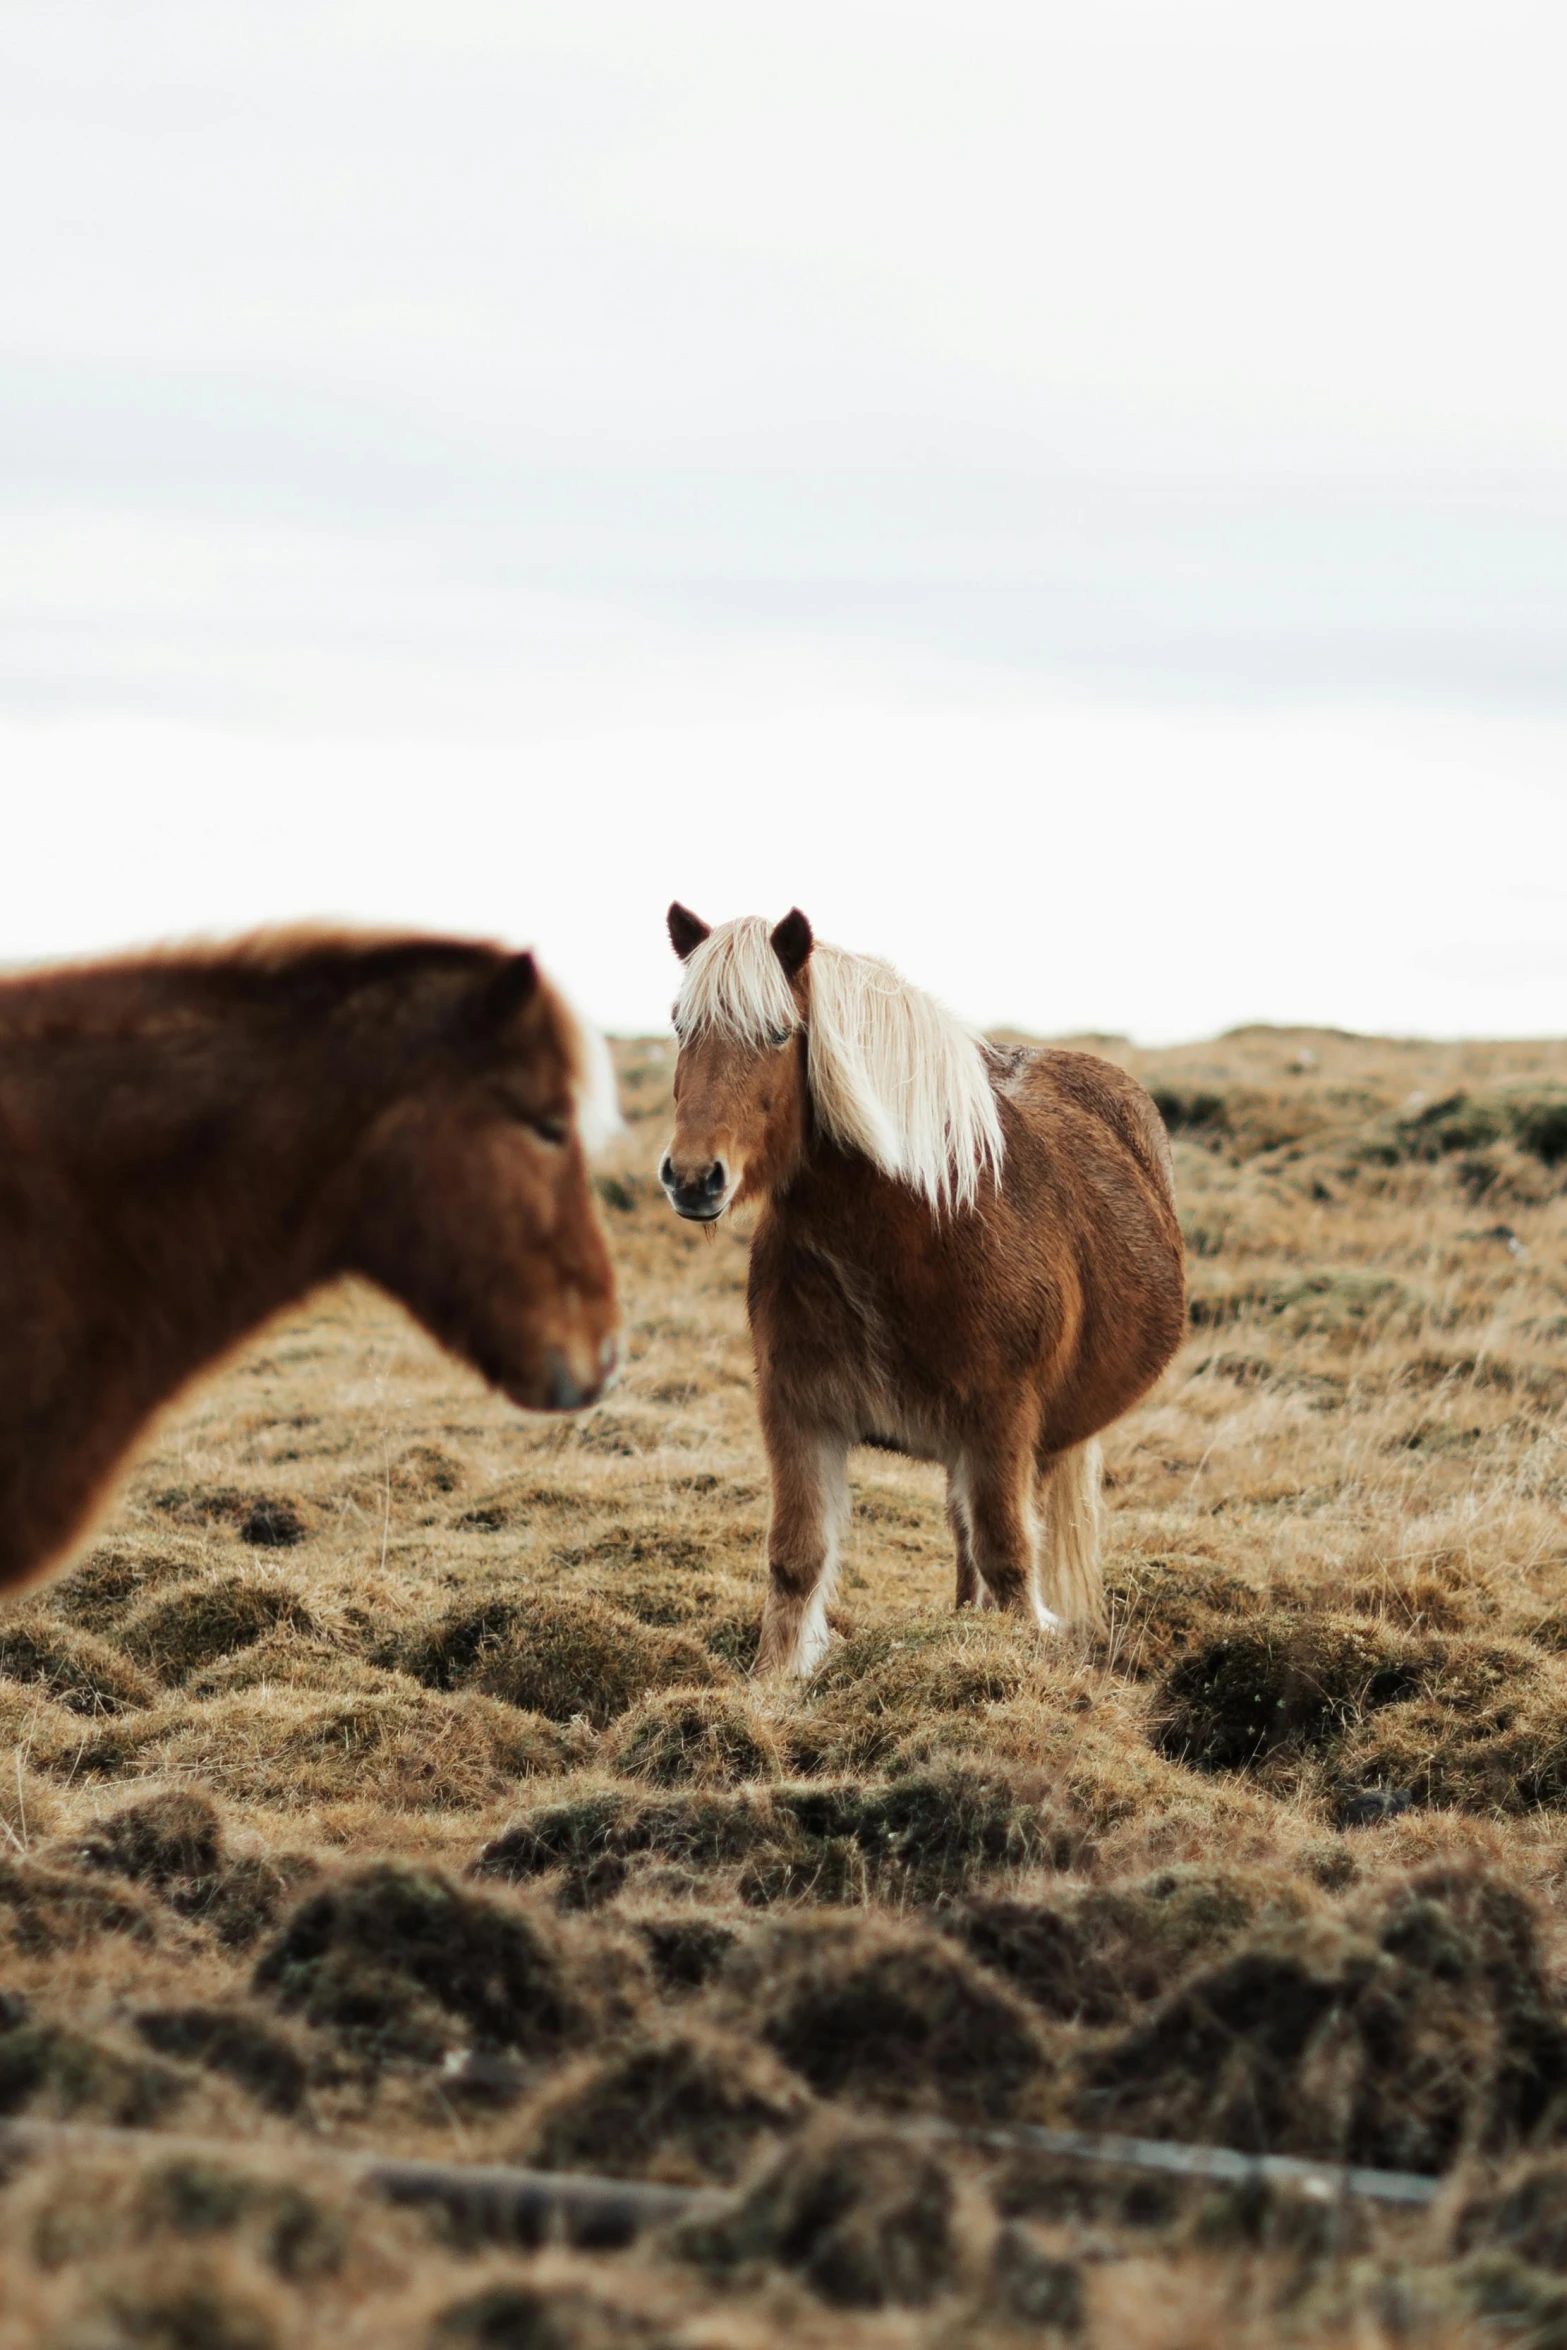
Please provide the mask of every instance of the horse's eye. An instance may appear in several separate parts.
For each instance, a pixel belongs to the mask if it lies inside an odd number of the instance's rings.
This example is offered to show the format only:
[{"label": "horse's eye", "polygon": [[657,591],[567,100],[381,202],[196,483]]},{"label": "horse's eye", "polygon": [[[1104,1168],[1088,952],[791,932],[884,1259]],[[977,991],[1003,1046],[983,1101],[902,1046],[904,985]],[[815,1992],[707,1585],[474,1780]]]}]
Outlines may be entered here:
[{"label": "horse's eye", "polygon": [[566,1118],[555,1115],[540,1115],[527,1118],[524,1122],[537,1139],[553,1147],[563,1146],[568,1137],[569,1125]]},{"label": "horse's eye", "polygon": [[779,1050],[789,1043],[794,1032],[789,1029],[778,1029],[768,1033],[766,1041],[769,1049]]}]

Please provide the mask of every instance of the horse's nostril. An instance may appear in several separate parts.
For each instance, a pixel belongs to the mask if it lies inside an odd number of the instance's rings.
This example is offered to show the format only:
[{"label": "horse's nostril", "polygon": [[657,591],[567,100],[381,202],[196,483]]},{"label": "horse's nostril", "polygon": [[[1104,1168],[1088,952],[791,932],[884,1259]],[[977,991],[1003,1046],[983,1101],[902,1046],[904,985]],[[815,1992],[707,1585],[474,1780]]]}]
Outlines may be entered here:
[{"label": "horse's nostril", "polygon": [[669,1198],[677,1213],[688,1220],[707,1223],[722,1215],[730,1189],[729,1171],[723,1159],[712,1161],[698,1171],[690,1168],[677,1170],[671,1154],[666,1154],[660,1170],[660,1177]]}]

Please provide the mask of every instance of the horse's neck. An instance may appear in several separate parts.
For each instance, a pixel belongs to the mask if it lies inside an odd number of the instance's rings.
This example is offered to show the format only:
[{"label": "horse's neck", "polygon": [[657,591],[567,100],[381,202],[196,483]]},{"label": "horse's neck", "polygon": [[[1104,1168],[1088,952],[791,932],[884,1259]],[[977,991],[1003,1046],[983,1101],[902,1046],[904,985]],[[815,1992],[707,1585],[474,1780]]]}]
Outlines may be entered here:
[{"label": "horse's neck", "polygon": [[82,1325],[111,1331],[155,1383],[164,1371],[149,1358],[180,1348],[192,1361],[167,1366],[178,1379],[324,1273],[318,1211],[324,1181],[341,1161],[356,1120],[318,1031],[282,1038],[243,1002],[221,1015],[197,1006],[188,1020],[173,987],[130,1009],[118,1032],[92,1024],[93,1005],[45,1046],[8,1056],[0,1037],[0,1100],[8,1096],[25,1144],[13,1164],[33,1202],[30,1220]]},{"label": "horse's neck", "polygon": [[325,1192],[353,1145],[364,1104],[347,1102],[320,1034],[280,1042],[242,1003],[224,1014],[160,997],[97,1000],[77,982],[43,1007],[0,1005],[0,1322],[0,1489],[9,1516],[0,1533],[0,1588],[32,1570],[68,1541],[146,1418],[196,1374],[333,1270]]},{"label": "horse's neck", "polygon": [[848,1151],[819,1137],[815,1139],[788,1184],[770,1197],[763,1212],[771,1216],[779,1239],[828,1248],[833,1255],[879,1261],[886,1253],[889,1229],[934,1222],[928,1209],[906,1185],[885,1173],[858,1151]]}]

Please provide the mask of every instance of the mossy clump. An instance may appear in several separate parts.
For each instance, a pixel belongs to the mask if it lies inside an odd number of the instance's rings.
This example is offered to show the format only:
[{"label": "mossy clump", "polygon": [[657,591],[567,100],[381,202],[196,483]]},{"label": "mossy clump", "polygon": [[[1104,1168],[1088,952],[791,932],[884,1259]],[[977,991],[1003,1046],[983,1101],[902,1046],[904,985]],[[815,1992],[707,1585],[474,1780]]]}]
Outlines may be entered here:
[{"label": "mossy clump", "polygon": [[1357,1267],[1308,1273],[1281,1279],[1275,1285],[1270,1307],[1295,1337],[1318,1335],[1362,1340],[1382,1331],[1402,1313],[1408,1312],[1418,1321],[1427,1303],[1420,1293],[1394,1275],[1378,1269]]},{"label": "mossy clump", "polygon": [[1143,1679],[1163,1675],[1197,1643],[1223,1637],[1228,1627],[1260,1616],[1267,1604],[1263,1593],[1203,1559],[1169,1558],[1132,1558],[1113,1563],[1105,1577],[1106,1627],[1096,1640],[1097,1651],[1114,1670]]},{"label": "mossy clump", "polygon": [[604,1981],[581,1946],[568,1944],[552,1921],[531,1910],[463,1889],[436,1870],[388,1862],[342,1877],[305,1899],[259,1959],[254,1986],[315,2024],[329,2027],[367,2054],[433,2061],[461,2042],[513,2051],[523,2056],[555,2056],[587,2039],[609,2013]]},{"label": "mossy clump", "polygon": [[94,1546],[77,1566],[50,1586],[43,1604],[69,1621],[101,1634],[114,1628],[150,1591],[201,1572],[207,1553],[198,1538],[168,1537],[154,1542],[125,1535]]},{"label": "mossy clump", "polygon": [[138,2281],[118,2279],[98,2296],[92,2332],[75,2331],[70,2338],[103,2350],[280,2350],[280,2333],[270,2314],[249,2294],[238,2292],[212,2272],[205,2261],[170,2280],[167,2261],[148,2262]]},{"label": "mossy clump", "polygon": [[1175,1664],[1162,1681],[1154,1702],[1155,1744],[1168,1759],[1205,1771],[1244,1770],[1280,1753],[1303,1753],[1327,1747],[1364,1713],[1416,1693],[1428,1655],[1419,1644],[1399,1639],[1388,1627],[1351,1617],[1279,1613],[1200,1642]]},{"label": "mossy clump", "polygon": [[292,1548],[305,1541],[307,1526],[297,1506],[287,1498],[261,1495],[255,1498],[238,1522],[237,1529],[242,1542],[257,1548]]},{"label": "mossy clump", "polygon": [[677,1863],[696,1870],[729,1865],[788,1843],[788,1825],[779,1818],[766,1791],[693,1789],[639,1797],[621,1788],[590,1787],[527,1814],[483,1847],[474,1864],[474,1874],[516,1883],[560,1872],[562,1897],[570,1906],[589,1907],[619,1891],[634,1860],[645,1859]]},{"label": "mossy clump", "polygon": [[28,2110],[63,2117],[92,2117],[119,2127],[146,2128],[159,2122],[187,2093],[187,2077],[150,2057],[129,2055],[85,2034],[31,2018],[24,2012],[8,2022],[0,2016],[0,2115],[11,2116]]},{"label": "mossy clump", "polygon": [[513,2158],[547,2168],[592,2171],[670,2181],[733,2181],[763,2139],[789,2132],[802,2122],[814,2103],[803,2083],[749,2037],[693,2026],[638,2036],[604,2056],[592,2058],[549,2087],[529,2115]]},{"label": "mossy clump", "polygon": [[727,1689],[661,1691],[636,1705],[616,1722],[606,1758],[620,1774],[661,1786],[696,1784],[737,1784],[778,1778],[781,1768],[779,1741],[770,1724],[737,1694]]},{"label": "mossy clump", "polygon": [[438,2312],[429,2335],[430,2350],[664,2350],[672,2337],[648,2311],[608,2297],[597,2287],[561,2280],[495,2282]]},{"label": "mossy clump", "polygon": [[257,1639],[190,1672],[183,1693],[197,1702],[254,1688],[287,1693],[339,1697],[396,1694],[400,1686],[406,1695],[406,1683],[345,1646],[335,1632],[301,1630],[285,1622],[260,1635]]},{"label": "mossy clump", "polygon": [[1205,1267],[1195,1274],[1188,1298],[1187,1319],[1193,1329],[1220,1331],[1240,1322],[1272,1321],[1288,1338],[1327,1337],[1344,1344],[1363,1343],[1387,1331],[1402,1314],[1408,1327],[1419,1326],[1429,1301],[1394,1275],[1372,1268],[1351,1267],[1306,1272],[1235,1274],[1226,1269]]},{"label": "mossy clump", "polygon": [[592,1787],[523,1817],[482,1850],[475,1872],[518,1882],[560,1870],[580,1906],[618,1890],[636,1860],[672,1862],[696,1869],[740,1866],[736,1890],[753,1907],[783,1901],[939,1900],[999,1871],[1068,1866],[1085,1849],[1081,1832],[1034,1774],[955,1759],[891,1782],[809,1781],[731,1789],[701,1787],[639,1797],[617,1787]]},{"label": "mossy clump", "polygon": [[1249,1930],[1288,1922],[1318,1905],[1310,1888],[1293,1878],[1183,1866],[1156,1872],[1138,1883],[1088,1887],[1050,1902],[1002,1898],[971,1900],[943,1923],[980,1963],[1006,1978],[1024,1997],[1051,2017],[1095,2027],[1115,2024],[1162,1995],[1199,1960],[1211,1961]]},{"label": "mossy clump", "polygon": [[1248,1938],[1177,1987],[1149,2018],[1076,2057],[1072,2104],[1084,2126],[1427,2172],[1444,2170],[1467,2151],[1508,2152],[1551,2125],[1567,2097],[1567,2017],[1541,1966],[1533,1915],[1519,1894],[1477,1871],[1427,1873],[1378,1892],[1342,1919],[1315,1917]]},{"label": "mossy clump", "polygon": [[932,2150],[902,2136],[825,2121],[782,2150],[725,2210],[685,2221],[672,2233],[672,2250],[720,2278],[759,2283],[770,2266],[796,2275],[825,2303],[844,2309],[923,2308],[961,2282],[970,2259],[961,2200],[948,2168]]},{"label": "mossy clump", "polygon": [[753,1903],[796,1897],[937,1901],[1002,1870],[1070,1867],[1085,1850],[1081,1829],[1062,1809],[1038,1774],[954,1757],[882,1784],[851,1781],[786,1785],[776,1791],[775,1808],[795,1831],[788,1844],[758,1856],[741,1881],[742,1896]]},{"label": "mossy clump", "polygon": [[181,2155],[150,2168],[140,2181],[133,2205],[134,2218],[143,2232],[168,2231],[192,2239],[228,2234],[249,2238],[269,2268],[288,2280],[302,2282],[338,2275],[346,2263],[351,2224],[346,2211],[289,2178],[257,2173],[210,2155]]},{"label": "mossy clump", "polygon": [[151,1704],[155,1689],[126,1657],[95,1633],[66,1624],[56,1616],[39,1610],[26,1616],[0,1620],[0,1675],[23,1684],[41,1685],[54,1702],[79,1715],[113,1714]]},{"label": "mossy clump", "polygon": [[473,1864],[472,1874],[513,1884],[525,1883],[561,1870],[574,1879],[605,1874],[609,1864],[615,1864],[614,1884],[623,1883],[626,1854],[648,1848],[643,1829],[643,1810],[634,1797],[617,1788],[589,1787],[580,1793],[543,1804],[516,1821],[482,1847]]},{"label": "mossy clump", "polygon": [[1547,1663],[1521,1643],[1470,1640],[1445,1643],[1421,1690],[1408,1700],[1380,1709],[1352,1730],[1335,1758],[1335,1780],[1341,1805],[1351,1805],[1365,1792],[1393,1788],[1414,1805],[1447,1807],[1483,1815],[1512,1815],[1567,1806],[1567,1675],[1554,1659]]},{"label": "mossy clump", "polygon": [[156,1506],[178,1523],[206,1526],[230,1525],[242,1541],[257,1548],[292,1548],[305,1539],[307,1529],[298,1505],[290,1498],[238,1487],[196,1485],[167,1488],[155,1497]]},{"label": "mossy clump", "polygon": [[1168,1132],[1173,1136],[1199,1135],[1205,1138],[1219,1138],[1228,1131],[1228,1091],[1208,1086],[1167,1082],[1153,1087],[1151,1097]]},{"label": "mossy clump", "polygon": [[189,1790],[171,1790],[126,1807],[96,1823],[75,1846],[73,1856],[88,1869],[113,1872],[146,1886],[182,1917],[208,1928],[225,1947],[245,1949],[274,1919],[279,1909],[319,1872],[318,1864],[305,1854],[227,1856],[220,1816],[210,1800]]},{"label": "mossy clump", "polygon": [[38,1956],[89,1945],[101,1934],[116,1933],[146,1944],[158,1939],[157,1915],[135,1889],[109,1887],[86,1871],[0,1857],[0,1930],[23,1952]]},{"label": "mossy clump", "polygon": [[1151,1096],[1170,1135],[1222,1155],[1236,1166],[1269,1152],[1289,1152],[1364,1114],[1377,1098],[1363,1091],[1301,1089],[1297,1084],[1286,1089],[1236,1082],[1179,1078],[1154,1084]]},{"label": "mossy clump", "polygon": [[995,1706],[1055,1688],[1064,1668],[1044,1636],[1017,1620],[979,1617],[882,1627],[848,1638],[832,1649],[810,1685],[807,1706],[791,1727],[790,1745],[799,1767],[827,1772],[858,1772],[878,1768],[915,1732],[930,1735],[943,1716],[967,1723]]},{"label": "mossy clump", "polygon": [[1457,1090],[1396,1121],[1393,1130],[1401,1157],[1412,1160],[1432,1161],[1481,1151],[1506,1141],[1552,1170],[1567,1160],[1567,1085],[1539,1083],[1513,1085],[1475,1093]]},{"label": "mossy clump", "polygon": [[760,1644],[760,1610],[752,1600],[742,1598],[711,1612],[706,1611],[690,1626],[693,1633],[700,1637],[721,1671],[744,1675],[754,1671]]},{"label": "mossy clump", "polygon": [[285,1852],[277,1855],[249,1854],[229,1859],[214,1876],[192,1880],[188,1885],[173,1887],[165,1896],[186,1919],[206,1927],[227,1950],[245,1951],[273,1924],[281,1911],[321,1874],[320,1864],[310,1854]]},{"label": "mossy clump", "polygon": [[[625,1565],[620,1558],[605,1558],[597,1544],[583,1556],[583,1577],[572,1586],[649,1625],[677,1630],[701,1641],[715,1657],[730,1658],[740,1636],[754,1640],[759,1630],[759,1604],[752,1576],[710,1571],[666,1557],[649,1557],[640,1565]],[[666,1550],[680,1548],[678,1541],[667,1541]]]},{"label": "mossy clump", "polygon": [[173,1880],[210,1878],[216,1874],[225,1856],[221,1817],[211,1799],[191,1791],[174,1790],[134,1803],[97,1822],[79,1847],[79,1857],[87,1866],[114,1871],[161,1890]]},{"label": "mossy clump", "polygon": [[216,1658],[244,1648],[281,1625],[303,1631],[311,1629],[311,1616],[300,1594],[289,1586],[261,1575],[236,1574],[201,1580],[148,1601],[125,1626],[122,1636],[127,1651],[166,1684],[176,1684]]},{"label": "mossy clump", "polygon": [[666,1915],[642,1915],[629,1921],[648,1954],[660,1993],[674,1995],[702,1989],[719,1975],[731,1952],[742,1937],[740,1927],[726,1920],[691,1909],[678,1909]]},{"label": "mossy clump", "polygon": [[198,1704],[169,1700],[148,1714],[102,1725],[55,1759],[53,1767],[68,1769],[78,1779],[181,1774],[240,1789],[248,1800],[296,1810],[330,1803],[377,1803],[389,1811],[456,1809],[490,1802],[536,1772],[557,1770],[577,1758],[572,1738],[551,1724],[470,1692],[444,1697],[404,1685],[324,1701],[258,1685]]},{"label": "mossy clump", "polygon": [[393,1491],[417,1499],[448,1496],[460,1489],[467,1477],[466,1465],[460,1456],[448,1448],[430,1441],[420,1441],[407,1446],[390,1465],[389,1478]]},{"label": "mossy clump", "polygon": [[[281,1801],[302,1804],[371,1796],[390,1809],[458,1808],[492,1799],[519,1779],[558,1769],[573,1756],[550,1724],[467,1692],[446,1700],[427,1695],[394,1691],[329,1702],[309,1709],[276,1741],[265,1791]],[[255,1690],[253,1715],[265,1717],[267,1692]]]},{"label": "mossy clump", "polygon": [[[22,2244],[40,2268],[93,2285],[108,2279],[115,2291],[174,2294],[190,2276],[224,2277],[261,2268],[290,2283],[308,2284],[340,2276],[351,2255],[353,2234],[363,2227],[356,2185],[326,2167],[313,2177],[303,2171],[297,2143],[276,2166],[263,2155],[253,2162],[241,2147],[200,2149],[152,2136],[140,2147],[79,2145],[61,2164],[33,2167],[23,2193],[31,2204],[12,2216],[8,2250]],[[70,2331],[71,2344],[115,2346],[150,2341],[160,2350],[207,2350],[227,2337],[202,2331],[145,2337],[132,2326],[122,2332]]]},{"label": "mossy clump", "polygon": [[1037,2021],[1015,1992],[938,1934],[889,1920],[859,1922],[804,1916],[774,1926],[735,1951],[719,1984],[719,2008],[762,2040],[819,2093],[895,2110],[927,2110],[975,2120],[1004,2117],[1047,2069],[1047,2050]]},{"label": "mossy clump", "polygon": [[134,2020],[139,2035],[159,2054],[192,2062],[234,2080],[269,2111],[283,2115],[295,2114],[303,2102],[307,2084],[307,2067],[298,2050],[276,2029],[237,2009],[191,2005],[139,2011]]},{"label": "mossy clump", "polygon": [[617,1718],[651,1691],[679,1685],[702,1686],[714,1681],[714,1664],[707,1650],[692,1638],[646,1625],[594,1598],[549,1594],[524,1599],[506,1598],[455,1608],[403,1645],[397,1662],[428,1687],[444,1690],[470,1688],[562,1724],[583,1717],[598,1728]]}]

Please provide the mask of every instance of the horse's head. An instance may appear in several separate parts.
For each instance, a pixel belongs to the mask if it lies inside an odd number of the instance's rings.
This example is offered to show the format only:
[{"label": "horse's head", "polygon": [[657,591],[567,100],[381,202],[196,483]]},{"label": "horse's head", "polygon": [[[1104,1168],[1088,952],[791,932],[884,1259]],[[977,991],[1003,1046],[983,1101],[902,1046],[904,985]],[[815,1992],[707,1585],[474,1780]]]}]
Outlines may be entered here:
[{"label": "horse's head", "polygon": [[804,1051],[805,970],[814,940],[806,916],[794,909],[769,933],[758,925],[726,925],[716,932],[677,903],[668,910],[669,936],[686,969],[674,1016],[680,1046],[674,1081],[676,1127],[660,1168],[660,1179],[676,1212],[690,1221],[713,1222],[735,1201],[763,1195],[785,1182],[799,1161],[807,1131],[807,1092]]},{"label": "horse's head", "polygon": [[400,1299],[434,1336],[525,1409],[574,1409],[595,1401],[616,1371],[620,1340],[614,1277],[588,1181],[583,1130],[613,1111],[613,1085],[602,1043],[583,1029],[527,956],[495,952],[429,982],[430,1002],[410,1025],[418,1038],[355,1163],[348,1216],[347,1261]]}]

